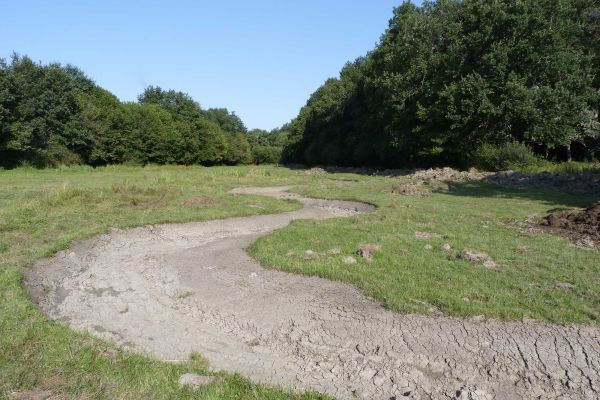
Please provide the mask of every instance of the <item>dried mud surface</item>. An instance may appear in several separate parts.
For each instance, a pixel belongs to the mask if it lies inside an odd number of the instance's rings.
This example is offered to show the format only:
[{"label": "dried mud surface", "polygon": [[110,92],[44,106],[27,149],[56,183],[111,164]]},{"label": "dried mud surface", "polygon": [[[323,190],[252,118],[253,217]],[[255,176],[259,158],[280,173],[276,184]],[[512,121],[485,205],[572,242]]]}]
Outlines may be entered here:
[{"label": "dried mud surface", "polygon": [[372,210],[372,206],[359,203],[307,199],[284,192],[289,188],[239,189],[237,193],[250,193],[298,199],[306,206],[301,210],[281,214],[115,230],[88,240],[73,243],[69,250],[39,261],[27,273],[26,284],[32,296],[51,318],[62,321],[72,328],[89,332],[165,360],[186,360],[194,350],[203,354],[214,368],[238,372],[254,380],[297,389],[313,389],[344,399],[431,399],[591,399],[600,397],[600,329],[592,326],[563,326],[531,322],[506,322],[397,314],[385,309],[352,286],[315,277],[308,277],[264,269],[243,250],[258,238],[284,226],[294,219],[339,217]]}]

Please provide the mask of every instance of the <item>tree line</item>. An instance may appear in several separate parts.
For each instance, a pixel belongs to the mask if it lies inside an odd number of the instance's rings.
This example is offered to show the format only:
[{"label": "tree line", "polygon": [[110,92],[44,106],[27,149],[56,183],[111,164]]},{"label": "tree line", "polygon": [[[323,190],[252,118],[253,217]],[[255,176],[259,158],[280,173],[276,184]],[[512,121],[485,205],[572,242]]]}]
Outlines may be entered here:
[{"label": "tree line", "polygon": [[286,141],[287,132],[281,129],[270,132],[259,130],[248,131],[243,122],[236,114],[224,108],[204,109],[186,93],[149,86],[139,97],[137,102],[122,102],[114,95],[97,85],[76,67],[54,63],[46,65],[34,62],[29,57],[13,54],[9,62],[0,59],[0,166],[11,167],[25,164],[40,167],[64,164],[79,164],[100,165],[124,163],[141,164],[153,163],[164,164],[193,164],[210,165],[221,164],[274,163],[279,161],[283,145]]},{"label": "tree line", "polygon": [[375,49],[365,56],[345,65],[337,78],[329,79],[313,94],[288,127],[290,136],[284,150],[284,161],[311,164],[342,165],[370,165],[396,167],[447,164],[462,166],[472,165],[479,155],[493,153],[495,149],[504,149],[500,159],[526,150],[542,157],[560,159],[600,157],[599,135],[600,85],[600,7],[596,0],[439,0],[425,2],[421,7],[407,2],[395,9],[389,25]]}]

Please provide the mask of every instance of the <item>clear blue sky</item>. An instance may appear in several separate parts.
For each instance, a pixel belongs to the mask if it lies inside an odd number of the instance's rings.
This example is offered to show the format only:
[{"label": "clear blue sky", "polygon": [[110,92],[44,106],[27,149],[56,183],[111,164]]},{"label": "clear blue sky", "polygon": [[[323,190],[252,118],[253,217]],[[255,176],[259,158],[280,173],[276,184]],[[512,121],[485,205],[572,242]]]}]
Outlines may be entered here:
[{"label": "clear blue sky", "polygon": [[204,107],[227,107],[237,113],[249,128],[270,129],[289,121],[324,80],[337,75],[344,63],[364,54],[373,48],[386,27],[394,6],[401,4],[402,0],[312,0],[284,1],[280,0],[162,1],[48,1],[0,0],[2,15],[0,26],[0,57],[8,58],[13,51],[29,56],[36,61],[70,63],[79,67],[92,79],[124,100],[134,100],[148,84],[187,92]]}]

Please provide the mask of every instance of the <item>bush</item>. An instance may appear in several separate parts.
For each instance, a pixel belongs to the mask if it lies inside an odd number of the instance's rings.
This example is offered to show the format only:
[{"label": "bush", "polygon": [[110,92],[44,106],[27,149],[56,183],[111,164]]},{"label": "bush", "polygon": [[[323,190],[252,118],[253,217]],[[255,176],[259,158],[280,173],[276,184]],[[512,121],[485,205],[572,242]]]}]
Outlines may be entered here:
[{"label": "bush", "polygon": [[76,165],[83,164],[83,160],[82,160],[80,155],[72,151],[64,145],[57,143],[50,143],[46,152],[46,156],[42,166],[47,166],[56,167],[62,165],[68,166],[69,165]]},{"label": "bush", "polygon": [[508,142],[504,144],[496,146],[489,144],[485,144],[478,149],[475,154],[475,163],[476,167],[484,170],[495,171],[514,169],[521,169],[528,166],[532,166],[540,164],[543,161],[535,155],[529,147],[524,144],[517,142]]},{"label": "bush", "polygon": [[276,164],[280,162],[281,156],[282,148],[277,146],[257,145],[252,148],[252,153],[253,163],[258,164]]}]

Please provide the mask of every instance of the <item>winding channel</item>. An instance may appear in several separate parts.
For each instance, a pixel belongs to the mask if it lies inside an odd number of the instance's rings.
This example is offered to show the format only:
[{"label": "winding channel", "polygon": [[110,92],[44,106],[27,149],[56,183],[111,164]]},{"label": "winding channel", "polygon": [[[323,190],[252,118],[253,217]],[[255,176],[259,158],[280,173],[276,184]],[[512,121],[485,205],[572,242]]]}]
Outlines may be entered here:
[{"label": "winding channel", "polygon": [[342,217],[370,211],[374,207],[362,203],[308,199],[286,192],[289,187],[239,189],[235,192],[297,199],[305,207],[295,212],[190,223],[161,225],[111,231],[88,240],[75,242],[68,250],[38,261],[27,273],[26,285],[33,298],[51,318],[61,321],[73,329],[85,331],[165,360],[187,360],[192,352],[199,352],[208,359],[212,368],[238,372],[253,380],[300,390],[311,389],[343,399],[557,399],[600,399],[600,329],[593,326],[565,326],[532,322],[508,322],[397,314],[385,309],[350,285],[323,279],[264,269],[243,250],[259,237],[286,226],[294,219]]}]

